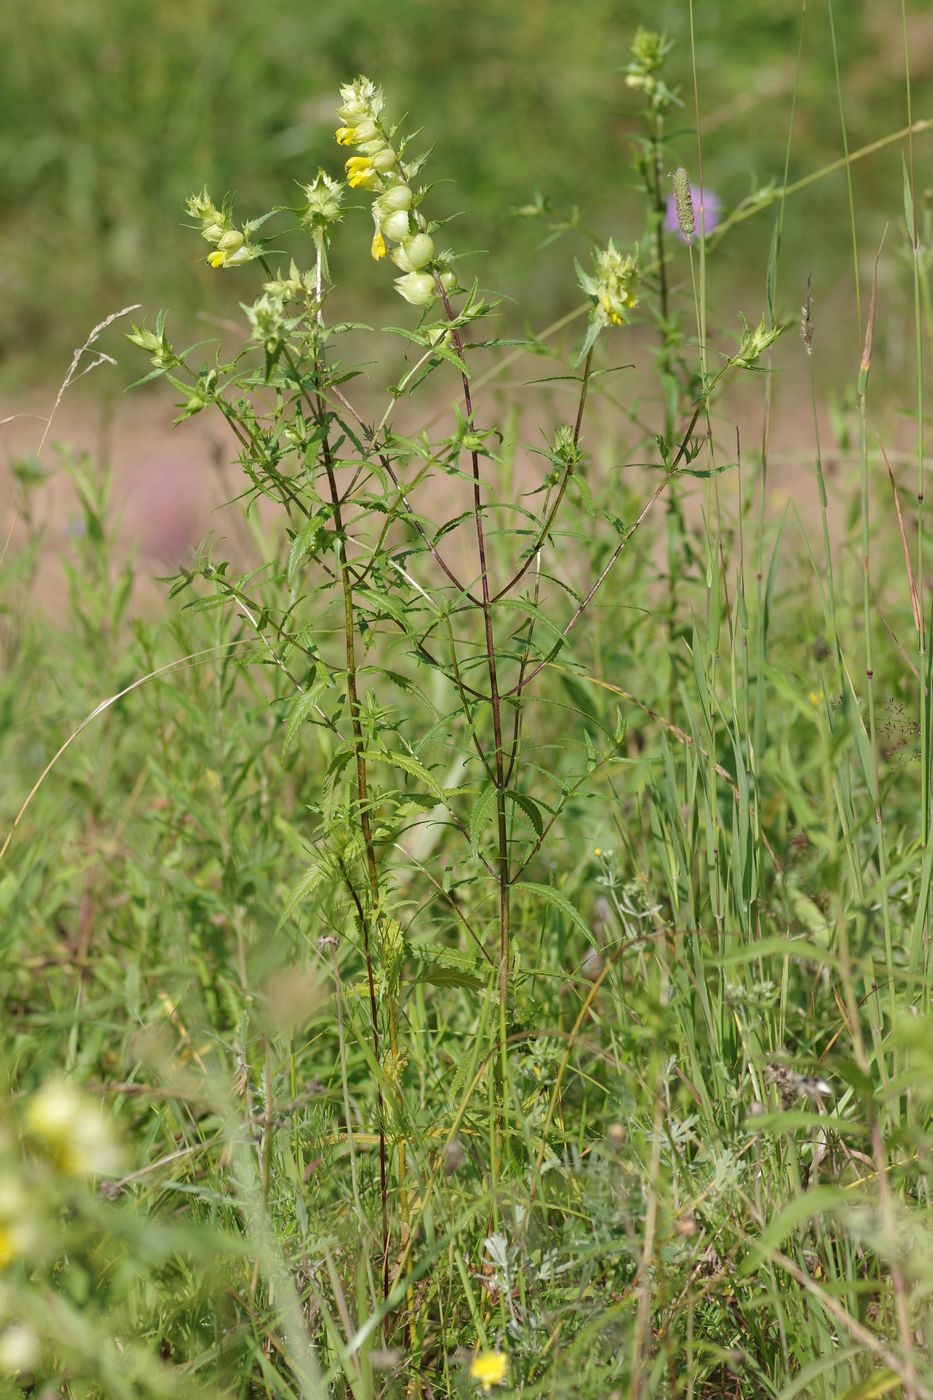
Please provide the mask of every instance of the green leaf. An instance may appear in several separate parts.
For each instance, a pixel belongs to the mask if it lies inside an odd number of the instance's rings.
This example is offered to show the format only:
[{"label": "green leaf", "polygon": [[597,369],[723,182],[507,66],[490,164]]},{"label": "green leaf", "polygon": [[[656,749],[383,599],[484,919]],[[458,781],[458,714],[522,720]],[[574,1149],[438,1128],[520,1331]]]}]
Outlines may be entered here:
[{"label": "green leaf", "polygon": [[846,1390],[844,1394],[838,1397],[838,1400],[876,1400],[895,1391],[901,1390],[903,1382],[901,1376],[889,1370],[877,1370],[868,1377]]},{"label": "green leaf", "polygon": [[469,826],[469,836],[472,854],[476,863],[480,864],[480,853],[479,844],[482,826],[487,814],[488,810],[494,801],[496,790],[493,786],[488,786],[473,806]]},{"label": "green leaf", "polygon": [[735,468],[739,464],[733,461],[714,468],[704,469],[696,469],[689,467],[679,467],[672,475],[677,477],[686,476],[705,479],[720,475]]},{"label": "green leaf", "polygon": [[902,153],[904,203],[905,217],[909,240],[913,248],[915,237],[915,221],[913,193],[906,159]]},{"label": "green leaf", "polygon": [[292,889],[287,899],[276,930],[280,931],[288,920],[323,881],[326,875],[326,869],[319,864],[315,864],[306,871]]},{"label": "green leaf", "polygon": [[435,945],[416,944],[408,946],[408,954],[415,967],[414,981],[440,985],[480,988],[488,981],[494,966],[479,955]]},{"label": "green leaf", "polygon": [[505,793],[527,816],[536,834],[540,839],[543,835],[543,822],[540,810],[537,804],[524,794],[508,788]]},{"label": "green leaf", "polygon": [[592,942],[592,932],[578,911],[564,895],[552,887],[529,882],[517,882],[512,885],[513,890],[527,892],[541,899],[566,917],[586,938],[588,942]]},{"label": "green leaf", "polygon": [[876,1086],[871,1077],[852,1060],[845,1058],[833,1059],[833,1070],[842,1079],[851,1086],[860,1097],[870,1100],[875,1096]]},{"label": "green leaf", "polygon": [[447,795],[430,771],[411,754],[397,751],[380,751],[366,750],[363,755],[364,761],[384,763],[402,770],[423,783],[439,802],[447,806]]},{"label": "green leaf", "polygon": [[323,693],[328,687],[328,681],[324,679],[316,682],[299,696],[292,706],[286,726],[280,758],[284,760],[298,730],[316,708]]},{"label": "green leaf", "polygon": [[818,1217],[851,1203],[852,1196],[840,1187],[823,1185],[808,1190],[793,1199],[772,1219],[755,1247],[740,1268],[739,1273],[743,1276],[749,1275],[766,1262],[771,1251],[779,1249],[787,1238],[799,1227]]},{"label": "green leaf", "polygon": [[304,522],[292,541],[287,566],[287,581],[289,589],[293,588],[296,576],[300,567],[308,557],[314,557],[319,550],[324,527],[320,519],[315,516]]},{"label": "green leaf", "polygon": [[775,957],[786,957],[814,962],[832,967],[837,965],[836,959],[823,948],[805,939],[785,938],[779,935],[773,935],[733,949],[719,957],[710,959],[711,964],[721,968],[732,967]]}]

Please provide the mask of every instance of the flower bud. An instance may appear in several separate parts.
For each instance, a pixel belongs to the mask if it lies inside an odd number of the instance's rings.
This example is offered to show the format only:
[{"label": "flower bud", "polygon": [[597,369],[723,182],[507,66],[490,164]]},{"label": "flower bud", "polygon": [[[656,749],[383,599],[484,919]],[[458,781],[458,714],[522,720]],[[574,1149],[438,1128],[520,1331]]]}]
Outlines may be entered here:
[{"label": "flower bud", "polygon": [[430,262],[434,255],[435,249],[433,241],[430,236],[424,233],[418,233],[405,240],[403,246],[411,267],[416,270],[427,266]]},{"label": "flower bud", "polygon": [[373,156],[381,153],[388,148],[388,143],[381,137],[377,137],[365,142],[356,142],[356,148],[360,153],[371,160]]},{"label": "flower bud", "polygon": [[354,145],[360,145],[365,142],[371,141],[375,138],[380,135],[379,128],[375,122],[368,119],[364,119],[357,125],[354,135]]},{"label": "flower bud", "polygon": [[403,272],[408,273],[416,271],[416,270],[407,255],[403,246],[398,246],[392,250],[391,255],[392,260]]},{"label": "flower bud", "polygon": [[329,177],[323,170],[319,170],[318,175],[312,183],[302,186],[307,203],[301,219],[318,233],[341,218],[340,202],[343,194],[343,186]]},{"label": "flower bud", "polygon": [[217,243],[218,248],[226,252],[232,253],[243,246],[245,241],[242,233],[234,229],[231,229],[224,233]]},{"label": "flower bud", "polygon": [[217,245],[224,236],[225,230],[222,224],[214,222],[205,226],[202,230],[202,235],[208,242]]},{"label": "flower bud", "polygon": [[395,152],[391,147],[388,146],[372,155],[372,163],[374,168],[381,173],[387,173],[393,170],[397,163],[397,157]]},{"label": "flower bud", "polygon": [[392,212],[408,210],[411,206],[413,197],[411,189],[403,184],[398,184],[382,193],[376,202],[376,210],[379,216],[383,217]]},{"label": "flower bud", "polygon": [[371,245],[371,255],[374,260],[382,260],[386,255],[386,247],[385,240],[382,233],[377,226]]},{"label": "flower bud", "polygon": [[440,273],[439,279],[442,286],[446,292],[450,293],[456,288],[457,284],[456,274],[452,271],[448,270]]},{"label": "flower bud", "polygon": [[381,222],[381,230],[384,235],[396,242],[401,242],[408,238],[410,231],[409,216],[403,209],[387,214]]},{"label": "flower bud", "polygon": [[763,315],[757,327],[751,328],[742,315],[743,329],[743,338],[737,354],[733,357],[732,363],[749,369],[771,345],[776,341],[786,328],[786,325],[768,326]]},{"label": "flower bud", "polygon": [[360,74],[353,83],[341,85],[340,95],[344,105],[338,110],[342,118],[350,124],[356,124],[364,120],[377,120],[383,106],[383,94],[370,79]]},{"label": "flower bud", "polygon": [[429,274],[413,271],[395,280],[395,286],[401,296],[409,303],[416,306],[427,306],[435,297],[435,287],[433,278]]}]

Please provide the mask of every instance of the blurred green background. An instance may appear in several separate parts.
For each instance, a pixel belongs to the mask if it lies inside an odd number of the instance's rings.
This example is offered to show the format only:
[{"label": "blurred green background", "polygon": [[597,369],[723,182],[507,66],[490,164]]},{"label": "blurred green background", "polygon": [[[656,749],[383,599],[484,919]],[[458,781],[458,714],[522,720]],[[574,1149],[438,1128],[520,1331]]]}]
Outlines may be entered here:
[{"label": "blurred green background", "polygon": [[[620,75],[636,24],[664,25],[677,42],[671,72],[688,98],[671,154],[694,167],[688,0],[399,0],[390,3],[227,0],[37,0],[0,7],[0,36],[7,70],[0,91],[0,312],[1,374],[6,387],[61,377],[68,352],[102,316],[130,302],[169,307],[176,333],[193,329],[196,308],[219,314],[246,295],[243,284],[205,268],[201,242],[183,226],[182,201],[193,188],[235,192],[241,218],[290,201],[296,180],[309,179],[320,163],[337,174],[341,159],[333,139],[337,85],[361,70],[385,86],[392,115],[407,113],[436,149],[427,174],[441,181],[434,208],[464,213],[448,239],[460,249],[495,249],[495,263],[470,269],[517,301],[516,319],[539,325],[578,300],[570,260],[585,247],[578,234],[541,250],[545,223],[513,214],[540,191],[560,216],[576,204],[595,233],[632,241],[644,227],[627,139],[638,131],[637,100]],[[802,0],[695,0],[706,180],[730,207],[782,173]],[[836,24],[852,149],[905,124],[900,5],[836,0]],[[820,290],[851,276],[844,177],[839,173],[800,196],[785,242],[791,312],[810,272]],[[840,155],[841,137],[826,0],[811,1],[806,22],[791,175],[801,177]],[[864,247],[871,252],[886,221],[901,218],[900,147],[895,144],[857,167],[856,198]],[[358,214],[358,237],[341,240],[333,270],[345,293],[393,299],[389,276],[369,262],[366,216]],[[729,244],[729,278],[754,282],[759,310],[772,221],[767,215],[749,221]],[[915,116],[926,117],[933,57],[933,6],[911,0]]]}]

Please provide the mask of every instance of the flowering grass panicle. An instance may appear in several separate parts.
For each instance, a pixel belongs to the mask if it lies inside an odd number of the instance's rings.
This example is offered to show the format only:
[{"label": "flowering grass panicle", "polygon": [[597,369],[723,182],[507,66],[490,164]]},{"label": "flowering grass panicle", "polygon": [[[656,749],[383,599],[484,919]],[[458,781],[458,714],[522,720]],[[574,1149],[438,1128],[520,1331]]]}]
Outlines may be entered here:
[{"label": "flowering grass panicle", "polygon": [[675,233],[683,244],[690,245],[697,235],[706,238],[719,226],[722,201],[717,193],[690,182],[687,170],[680,166],[673,175],[673,188],[667,200],[665,226],[668,232]]}]

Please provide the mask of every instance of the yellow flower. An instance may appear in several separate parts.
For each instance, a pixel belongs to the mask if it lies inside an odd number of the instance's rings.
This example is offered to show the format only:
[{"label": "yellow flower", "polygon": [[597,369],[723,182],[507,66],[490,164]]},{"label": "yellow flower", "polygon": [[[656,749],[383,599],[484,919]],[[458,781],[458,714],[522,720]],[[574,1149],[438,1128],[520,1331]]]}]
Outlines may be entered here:
[{"label": "yellow flower", "polygon": [[25,1189],[17,1177],[10,1175],[0,1176],[0,1271],[28,1254],[36,1242],[37,1230],[33,1211]]},{"label": "yellow flower", "polygon": [[374,188],[378,183],[378,175],[368,157],[356,156],[348,159],[345,166],[348,184],[352,188]]},{"label": "yellow flower", "polygon": [[30,1100],[26,1110],[26,1126],[30,1135],[41,1142],[60,1171],[68,1175],[115,1175],[120,1168],[121,1156],[108,1119],[98,1104],[62,1078],[46,1082]]},{"label": "yellow flower", "polygon": [[484,1392],[488,1393],[493,1387],[502,1385],[506,1382],[508,1374],[508,1356],[500,1351],[486,1351],[478,1354],[472,1360],[469,1373],[471,1380],[476,1381]]},{"label": "yellow flower", "polygon": [[346,146],[353,145],[356,134],[356,127],[342,126],[335,133],[338,144]]},{"label": "yellow flower", "polygon": [[17,1228],[11,1224],[0,1224],[0,1269],[6,1268],[24,1253],[18,1234]]},{"label": "yellow flower", "polygon": [[380,260],[386,256],[386,246],[384,238],[380,230],[377,228],[372,240],[371,249],[371,254],[374,260]]},{"label": "yellow flower", "polygon": [[227,268],[239,266],[253,259],[257,254],[248,244],[244,244],[232,250],[219,248],[208,256],[208,261],[213,268]]}]

